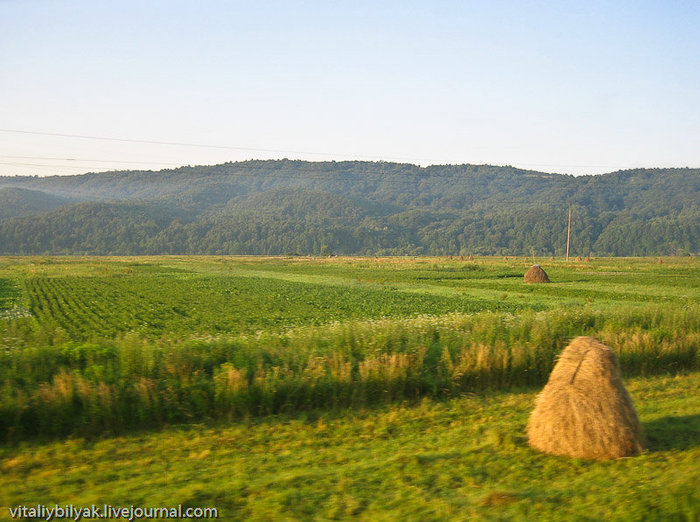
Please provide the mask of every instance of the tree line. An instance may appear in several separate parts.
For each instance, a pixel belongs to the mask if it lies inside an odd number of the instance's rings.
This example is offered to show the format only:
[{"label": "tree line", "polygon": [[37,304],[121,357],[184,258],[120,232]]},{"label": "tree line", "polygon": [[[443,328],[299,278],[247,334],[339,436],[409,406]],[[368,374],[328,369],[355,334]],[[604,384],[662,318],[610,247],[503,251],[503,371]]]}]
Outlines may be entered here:
[{"label": "tree line", "polygon": [[282,160],[245,162],[157,171],[130,171],[70,176],[0,178],[0,254],[257,254],[438,255],[530,255],[533,249],[539,255],[563,255],[565,247],[568,205],[573,207],[572,251],[578,255],[651,255],[692,254],[700,252],[700,169],[640,169],[595,176],[574,177],[502,167],[471,165],[424,167],[382,162],[309,162]]}]

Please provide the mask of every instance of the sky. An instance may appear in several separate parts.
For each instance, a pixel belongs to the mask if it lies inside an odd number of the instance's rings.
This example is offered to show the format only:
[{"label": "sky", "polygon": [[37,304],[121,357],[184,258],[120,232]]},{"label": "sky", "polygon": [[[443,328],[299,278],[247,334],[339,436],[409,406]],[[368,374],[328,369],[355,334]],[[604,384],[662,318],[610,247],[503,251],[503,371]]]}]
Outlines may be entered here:
[{"label": "sky", "polygon": [[133,169],[157,169],[255,159],[282,158],[312,160],[381,160],[420,164],[493,164],[580,175],[640,167],[700,167],[700,3],[695,1],[396,1],[332,1],[0,0],[0,175],[47,175]]}]

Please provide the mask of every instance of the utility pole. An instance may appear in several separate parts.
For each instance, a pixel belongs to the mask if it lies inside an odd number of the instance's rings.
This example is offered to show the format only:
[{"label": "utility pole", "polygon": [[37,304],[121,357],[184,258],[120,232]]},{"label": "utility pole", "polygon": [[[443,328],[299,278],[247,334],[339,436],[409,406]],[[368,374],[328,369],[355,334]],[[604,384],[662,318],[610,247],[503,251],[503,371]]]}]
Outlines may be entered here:
[{"label": "utility pole", "polygon": [[570,239],[571,225],[572,211],[571,204],[569,205],[568,220],[567,238],[566,255],[566,260],[568,263],[569,259]]}]

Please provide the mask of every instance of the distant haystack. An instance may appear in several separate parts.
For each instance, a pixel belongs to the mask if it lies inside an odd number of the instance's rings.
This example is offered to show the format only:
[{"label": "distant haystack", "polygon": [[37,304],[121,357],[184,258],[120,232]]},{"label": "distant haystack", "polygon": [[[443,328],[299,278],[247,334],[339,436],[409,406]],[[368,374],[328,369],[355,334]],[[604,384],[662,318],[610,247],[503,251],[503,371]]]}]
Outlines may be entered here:
[{"label": "distant haystack", "polygon": [[590,263],[591,262],[591,258],[588,256],[587,256],[584,261],[587,263]]},{"label": "distant haystack", "polygon": [[604,459],[624,457],[639,454],[643,448],[643,431],[631,399],[622,382],[617,356],[605,345],[592,337],[578,337],[562,352],[543,390],[536,399],[535,408],[530,417],[527,428],[529,443],[534,449],[551,454],[589,459]]},{"label": "distant haystack", "polygon": [[580,262],[582,261],[581,257],[577,256],[575,259],[575,261]]},{"label": "distant haystack", "polygon": [[553,256],[551,256],[550,259],[550,261],[555,261],[555,257]]},{"label": "distant haystack", "polygon": [[524,278],[525,283],[549,283],[550,281],[548,276],[544,270],[537,264],[535,264],[525,273]]},{"label": "distant haystack", "polygon": [[658,257],[657,263],[659,264],[663,264],[663,261],[661,257]]}]

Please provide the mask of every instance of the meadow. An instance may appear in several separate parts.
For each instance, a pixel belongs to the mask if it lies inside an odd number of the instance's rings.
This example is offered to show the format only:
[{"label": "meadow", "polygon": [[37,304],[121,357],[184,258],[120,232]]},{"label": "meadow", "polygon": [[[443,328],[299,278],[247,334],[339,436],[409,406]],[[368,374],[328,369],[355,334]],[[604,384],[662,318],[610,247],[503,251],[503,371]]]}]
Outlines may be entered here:
[{"label": "meadow", "polygon": [[626,384],[635,401],[649,441],[647,451],[639,457],[599,462],[554,457],[536,453],[525,444],[523,432],[536,392],[493,392],[440,401],[426,399],[414,404],[396,404],[366,409],[271,416],[234,423],[181,425],[154,432],[137,432],[114,438],[76,438],[48,443],[27,443],[17,447],[0,447],[0,505],[13,507],[20,503],[58,503],[158,506],[217,506],[223,520],[446,520],[697,520],[700,501],[700,398],[698,373],[688,376],[636,378]]},{"label": "meadow", "polygon": [[[530,518],[536,512],[546,519],[638,519],[665,517],[682,520],[700,516],[698,460],[700,343],[700,264],[695,258],[559,260],[538,260],[554,282],[528,286],[521,279],[533,259],[476,258],[274,258],[161,256],[157,257],[0,257],[0,465],[5,483],[0,506],[32,501],[164,504],[172,498],[187,504],[216,505],[233,518],[314,518],[415,519]],[[651,443],[643,456],[609,463],[576,462],[537,454],[525,445],[522,432],[536,392],[545,382],[560,350],[576,335],[595,335],[616,350]]]}]

